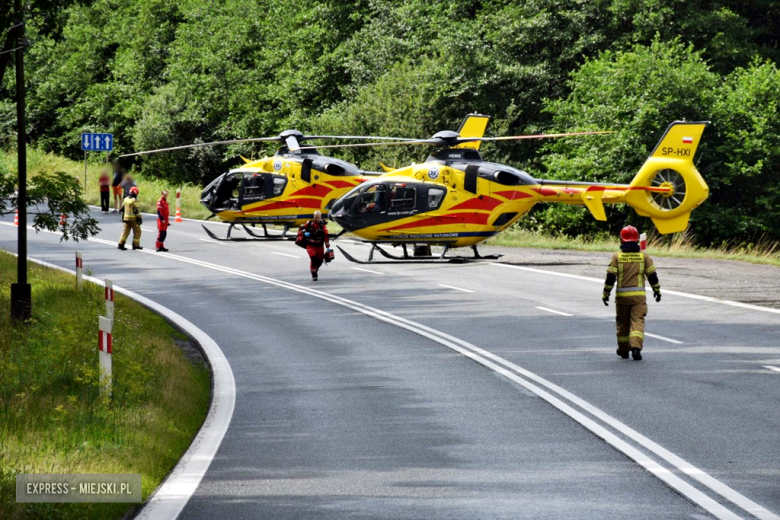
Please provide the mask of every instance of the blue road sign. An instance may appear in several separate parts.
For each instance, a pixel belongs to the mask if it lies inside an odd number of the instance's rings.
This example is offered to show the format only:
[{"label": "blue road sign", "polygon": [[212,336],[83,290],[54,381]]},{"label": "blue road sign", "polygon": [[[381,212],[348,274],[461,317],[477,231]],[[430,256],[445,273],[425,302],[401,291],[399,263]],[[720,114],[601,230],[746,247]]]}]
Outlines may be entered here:
[{"label": "blue road sign", "polygon": [[113,135],[106,133],[82,133],[81,138],[81,147],[84,151],[107,152],[113,150]]}]

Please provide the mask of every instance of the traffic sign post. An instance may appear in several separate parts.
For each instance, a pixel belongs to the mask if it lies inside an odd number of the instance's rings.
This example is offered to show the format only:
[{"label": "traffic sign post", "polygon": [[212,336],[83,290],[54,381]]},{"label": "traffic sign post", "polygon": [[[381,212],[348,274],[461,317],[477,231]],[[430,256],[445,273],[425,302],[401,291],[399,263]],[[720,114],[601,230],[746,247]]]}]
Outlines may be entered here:
[{"label": "traffic sign post", "polygon": [[113,135],[109,133],[81,133],[81,147],[85,154],[84,165],[84,190],[87,191],[87,152],[106,152],[108,158],[108,152],[113,151]]}]

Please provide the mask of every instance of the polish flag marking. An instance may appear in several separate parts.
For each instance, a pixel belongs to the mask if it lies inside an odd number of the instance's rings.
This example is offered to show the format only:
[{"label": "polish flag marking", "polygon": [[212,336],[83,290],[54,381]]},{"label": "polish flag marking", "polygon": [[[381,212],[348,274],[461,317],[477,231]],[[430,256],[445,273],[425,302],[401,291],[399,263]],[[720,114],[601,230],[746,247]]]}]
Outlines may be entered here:
[{"label": "polish flag marking", "polygon": [[693,138],[691,137],[683,137],[683,143],[688,144],[692,144],[693,142]]}]

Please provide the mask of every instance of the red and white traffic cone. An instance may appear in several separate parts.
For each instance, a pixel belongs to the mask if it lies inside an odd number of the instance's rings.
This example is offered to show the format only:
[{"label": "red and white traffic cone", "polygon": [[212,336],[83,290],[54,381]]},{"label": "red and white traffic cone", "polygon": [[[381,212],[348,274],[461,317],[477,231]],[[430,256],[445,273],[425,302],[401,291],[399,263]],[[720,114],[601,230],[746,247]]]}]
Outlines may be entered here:
[{"label": "red and white traffic cone", "polygon": [[13,225],[18,227],[19,225],[19,221],[18,210],[15,210],[14,221]]},{"label": "red and white traffic cone", "polygon": [[181,193],[181,189],[179,188],[176,192],[176,210],[174,223],[179,223],[183,222],[183,220],[181,214],[180,203]]}]

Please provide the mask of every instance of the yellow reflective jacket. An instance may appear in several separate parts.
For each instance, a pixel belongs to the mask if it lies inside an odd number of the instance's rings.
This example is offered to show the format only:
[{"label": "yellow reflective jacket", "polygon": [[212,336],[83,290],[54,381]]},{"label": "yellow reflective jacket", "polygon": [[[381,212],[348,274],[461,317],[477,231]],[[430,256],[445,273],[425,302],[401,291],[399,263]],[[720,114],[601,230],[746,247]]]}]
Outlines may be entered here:
[{"label": "yellow reflective jacket", "polygon": [[[616,303],[629,305],[646,303],[645,278],[655,273],[656,269],[650,256],[644,252],[620,252],[614,254],[607,270],[608,276],[603,292],[607,295],[613,290],[609,282],[612,278],[611,273],[615,278],[616,288]],[[657,282],[657,277],[652,277],[653,289],[660,291],[660,286]]]},{"label": "yellow reflective jacket", "polygon": [[137,200],[133,197],[128,196],[123,200],[122,209],[123,216],[122,220],[125,222],[132,222],[140,219],[139,210]]}]

